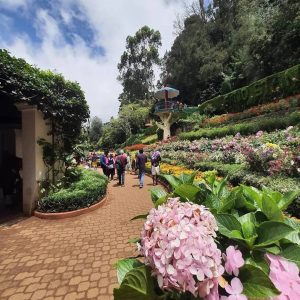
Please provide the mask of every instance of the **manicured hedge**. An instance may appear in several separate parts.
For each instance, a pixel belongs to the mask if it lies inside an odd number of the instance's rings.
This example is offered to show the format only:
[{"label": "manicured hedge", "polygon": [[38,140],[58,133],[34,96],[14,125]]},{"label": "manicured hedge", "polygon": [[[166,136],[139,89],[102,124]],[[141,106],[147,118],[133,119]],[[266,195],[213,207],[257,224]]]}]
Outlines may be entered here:
[{"label": "manicured hedge", "polygon": [[188,132],[180,134],[179,138],[182,140],[194,140],[199,139],[203,137],[212,138],[219,137],[223,137],[227,135],[234,135],[238,133],[243,135],[247,135],[255,133],[261,130],[266,131],[271,131],[277,129],[282,129],[287,127],[291,125],[297,125],[300,121],[300,111],[296,111],[286,116],[278,118],[263,118],[259,120],[254,119],[252,121],[223,126],[221,127],[205,128],[195,131]]},{"label": "manicured hedge", "polygon": [[218,96],[210,100],[205,102],[199,106],[200,113],[209,114],[221,114],[231,112],[240,112],[250,107],[278,99],[297,94],[300,92],[300,65],[296,65],[296,66],[281,72],[272,75],[255,82],[248,86],[236,90],[227,94]]},{"label": "manicured hedge", "polygon": [[75,210],[82,208],[88,207],[100,201],[106,193],[108,181],[106,177],[93,170],[83,170],[79,180],[73,183],[66,189],[62,189],[47,196],[38,201],[37,206],[37,210],[41,212],[63,212]]}]

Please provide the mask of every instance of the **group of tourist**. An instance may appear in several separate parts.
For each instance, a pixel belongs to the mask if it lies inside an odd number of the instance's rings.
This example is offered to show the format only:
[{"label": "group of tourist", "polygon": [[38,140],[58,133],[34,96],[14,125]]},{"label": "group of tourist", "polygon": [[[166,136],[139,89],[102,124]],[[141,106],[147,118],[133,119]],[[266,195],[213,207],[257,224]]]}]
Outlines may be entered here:
[{"label": "group of tourist", "polygon": [[[125,172],[137,174],[138,172],[139,186],[142,189],[144,185],[144,180],[146,169],[147,157],[142,149],[132,157],[130,153],[126,153],[122,150],[118,150],[116,154],[106,151],[100,156],[96,154],[96,152],[90,154],[88,159],[90,162],[90,167],[95,169],[99,166],[101,167],[104,175],[108,177],[109,180],[113,180],[116,173],[120,187],[125,185]],[[160,172],[160,168],[159,165],[161,160],[160,151],[155,151],[151,156],[150,160],[151,164],[151,172],[153,181],[153,185],[157,185],[158,181],[158,176]]]}]

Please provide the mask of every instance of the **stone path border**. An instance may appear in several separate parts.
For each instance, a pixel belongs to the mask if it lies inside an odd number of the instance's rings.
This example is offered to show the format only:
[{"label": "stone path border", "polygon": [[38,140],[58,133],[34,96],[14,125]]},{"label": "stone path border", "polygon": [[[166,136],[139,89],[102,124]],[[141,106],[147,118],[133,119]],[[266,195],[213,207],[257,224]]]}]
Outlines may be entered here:
[{"label": "stone path border", "polygon": [[93,211],[99,208],[105,203],[106,197],[105,195],[105,197],[95,204],[88,207],[72,211],[63,212],[55,213],[45,213],[37,211],[34,211],[34,216],[43,219],[47,219],[52,220],[63,219],[67,218],[74,217]]}]

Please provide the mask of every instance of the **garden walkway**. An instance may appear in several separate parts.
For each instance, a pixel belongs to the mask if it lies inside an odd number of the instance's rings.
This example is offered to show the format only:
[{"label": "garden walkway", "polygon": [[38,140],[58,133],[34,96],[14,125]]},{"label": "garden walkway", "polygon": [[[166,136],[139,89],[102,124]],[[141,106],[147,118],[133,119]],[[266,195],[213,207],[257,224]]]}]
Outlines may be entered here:
[{"label": "garden walkway", "polygon": [[129,221],[133,216],[147,212],[152,207],[149,190],[152,180],[146,176],[144,189],[138,189],[136,176],[126,175],[126,187],[114,186],[116,181],[109,184],[108,197],[104,205],[97,210],[82,216],[56,221],[39,219],[34,216],[9,227],[0,227],[0,300],[42,299],[46,300],[55,299],[59,300],[68,299],[72,300],[79,299],[93,299],[108,300],[113,299],[112,292],[117,285],[116,272],[113,266],[117,259],[130,256],[135,254],[135,246],[127,243],[128,239],[139,236],[142,224],[142,220]]}]

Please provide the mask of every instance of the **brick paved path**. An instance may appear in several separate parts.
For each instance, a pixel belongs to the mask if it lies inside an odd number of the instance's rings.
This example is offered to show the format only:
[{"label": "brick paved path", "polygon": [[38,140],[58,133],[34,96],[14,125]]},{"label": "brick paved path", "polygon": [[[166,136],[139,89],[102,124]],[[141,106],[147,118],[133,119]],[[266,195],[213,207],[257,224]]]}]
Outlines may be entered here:
[{"label": "brick paved path", "polygon": [[0,227],[0,300],[41,299],[45,300],[56,299],[93,299],[108,300],[112,299],[112,289],[117,286],[116,272],[112,266],[117,259],[135,254],[135,246],[127,243],[128,239],[139,235],[142,224],[141,220],[130,222],[130,218],[139,214],[146,213],[152,207],[149,190],[151,179],[145,178],[145,188],[138,189],[136,176],[126,175],[126,187],[114,186],[116,181],[109,184],[108,197],[105,204],[96,211],[78,217],[55,221],[49,220],[43,220],[33,217],[24,220],[10,227]]}]

